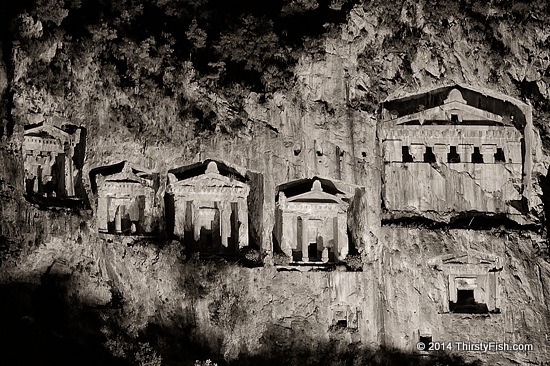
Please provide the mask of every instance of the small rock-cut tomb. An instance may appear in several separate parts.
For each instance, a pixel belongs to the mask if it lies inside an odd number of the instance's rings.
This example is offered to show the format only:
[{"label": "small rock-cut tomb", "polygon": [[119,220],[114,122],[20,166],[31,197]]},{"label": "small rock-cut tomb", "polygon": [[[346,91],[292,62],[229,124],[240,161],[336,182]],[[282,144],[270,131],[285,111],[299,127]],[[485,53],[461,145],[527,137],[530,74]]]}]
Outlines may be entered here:
[{"label": "small rock-cut tomb", "polygon": [[154,214],[156,175],[147,169],[138,167],[125,161],[114,165],[108,166],[97,169],[95,175],[95,182],[97,189],[98,202],[96,213],[97,223],[99,232],[120,235],[146,235],[153,234],[157,228]]},{"label": "small rock-cut tomb", "polygon": [[73,163],[74,148],[80,141],[80,133],[78,129],[73,133],[69,133],[60,128],[44,122],[26,129],[24,133],[23,149],[25,174],[24,183],[26,195],[42,197],[66,198],[75,196],[75,171]]},{"label": "small rock-cut tomb", "polygon": [[168,219],[173,221],[173,235],[189,243],[193,243],[198,251],[202,253],[223,254],[235,254],[241,248],[248,246],[248,204],[249,186],[245,183],[245,179],[240,173],[224,164],[213,161],[207,161],[192,166],[171,170],[168,175],[169,179],[167,190],[169,201],[166,214]]},{"label": "small rock-cut tomb", "polygon": [[499,274],[502,269],[502,261],[499,257],[492,255],[479,253],[458,253],[444,256],[435,260],[435,267],[443,273],[448,291],[443,294],[443,312],[460,313],[486,313],[490,312],[499,313],[501,306],[501,299],[499,281]]},{"label": "small rock-cut tomb", "polygon": [[278,198],[276,203],[275,236],[283,253],[292,258],[294,262],[337,262],[343,260],[347,256],[349,249],[347,223],[347,215],[349,194],[336,188],[331,180],[319,178],[303,179],[278,186]]}]

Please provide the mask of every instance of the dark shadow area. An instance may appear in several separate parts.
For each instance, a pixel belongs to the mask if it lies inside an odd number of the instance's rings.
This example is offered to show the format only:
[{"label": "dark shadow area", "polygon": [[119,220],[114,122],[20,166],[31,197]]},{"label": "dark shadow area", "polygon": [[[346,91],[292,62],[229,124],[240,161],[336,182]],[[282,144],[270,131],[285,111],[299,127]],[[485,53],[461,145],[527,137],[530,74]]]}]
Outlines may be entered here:
[{"label": "dark shadow area", "polygon": [[506,162],[504,152],[502,148],[497,148],[497,152],[494,154],[495,162]]},{"label": "dark shadow area", "polygon": [[450,163],[459,163],[460,161],[460,157],[458,153],[457,152],[457,147],[455,146],[450,146],[450,151],[447,155],[447,161]]},{"label": "dark shadow area", "polygon": [[[479,361],[467,362],[460,356],[443,353],[434,353],[422,358],[419,354],[385,347],[375,349],[364,347],[357,343],[347,344],[338,338],[338,332],[332,336],[330,341],[321,341],[311,337],[306,331],[308,323],[301,325],[297,323],[289,328],[270,323],[260,340],[262,346],[257,354],[252,356],[243,354],[236,360],[226,363],[219,363],[219,365],[237,365],[241,366],[256,365],[278,366],[319,365],[359,365],[380,366],[403,365],[407,366],[424,365],[445,365],[449,366],[468,365],[472,366],[482,365]],[[345,326],[342,322],[339,327]]]},{"label": "dark shadow area", "polygon": [[457,299],[456,303],[451,301],[449,303],[449,310],[454,313],[482,314],[488,314],[489,312],[488,308],[486,304],[476,302],[474,296],[474,290],[469,290],[457,289]]},{"label": "dark shadow area", "polygon": [[550,169],[545,176],[540,175],[539,180],[539,184],[542,191],[542,195],[541,199],[543,203],[544,207],[544,221],[543,225],[545,226],[546,230],[546,236],[550,235]]},{"label": "dark shadow area", "polygon": [[472,155],[471,162],[475,164],[476,163],[483,163],[483,156],[480,152],[480,148],[478,147],[474,147],[474,151]]},{"label": "dark shadow area", "polygon": [[[427,357],[421,357],[417,354],[388,348],[374,349],[363,347],[358,343],[348,344],[342,338],[342,332],[331,332],[329,341],[321,340],[309,333],[310,324],[300,319],[292,323],[291,327],[269,324],[259,340],[260,348],[254,355],[244,351],[236,359],[229,362],[223,359],[224,339],[223,333],[248,319],[247,304],[225,297],[212,302],[208,307],[212,322],[220,324],[223,328],[199,329],[192,303],[176,312],[162,313],[162,309],[137,336],[130,336],[124,328],[123,295],[114,290],[112,302],[106,306],[92,307],[78,302],[76,298],[67,295],[72,282],[69,274],[52,274],[49,269],[43,276],[39,285],[23,283],[0,284],[0,340],[4,358],[18,365],[43,365],[47,366],[80,365],[90,366],[103,365],[123,366],[130,365],[159,365],[160,358],[165,366],[194,365],[196,360],[211,360],[219,365],[373,365],[479,365],[475,363],[466,363],[461,357],[444,354],[431,354]],[[221,260],[215,263],[196,262],[194,268],[185,277],[181,289],[192,298],[200,298],[209,294],[204,278],[211,282],[217,277],[224,276],[223,268],[228,264]],[[350,324],[341,322],[336,326],[343,329]],[[223,301],[230,301],[231,305],[227,312]]]},{"label": "dark shadow area", "polygon": [[413,162],[413,158],[409,151],[409,146],[402,146],[402,162],[406,163]]},{"label": "dark shadow area", "polygon": [[407,227],[422,227],[435,230],[436,229],[442,229],[448,227],[447,223],[435,221],[424,217],[418,216],[411,216],[409,217],[400,217],[396,218],[384,219],[380,222],[382,226],[389,226],[393,225]]},{"label": "dark shadow area", "polygon": [[169,238],[173,238],[174,234],[175,216],[175,207],[174,196],[170,194],[164,194],[165,214],[166,236]]},{"label": "dark shadow area", "polygon": [[129,365],[126,361],[114,357],[102,346],[106,340],[100,330],[102,325],[99,312],[95,309],[82,304],[71,303],[67,302],[67,289],[65,284],[67,280],[66,276],[44,274],[40,285],[36,285],[25,283],[0,284],[0,342],[2,351],[2,358],[18,365],[50,365],[55,366],[68,365],[111,365],[118,366]]},{"label": "dark shadow area", "polygon": [[428,146],[426,146],[426,151],[424,155],[424,162],[429,163],[434,163],[436,162],[436,158],[434,154],[433,155],[433,151],[432,147]]},{"label": "dark shadow area", "polygon": [[26,200],[30,203],[38,205],[41,210],[44,210],[54,208],[67,208],[76,210],[87,209],[87,208],[83,200],[79,198],[66,198],[48,197],[44,197],[33,195],[26,194],[24,196]]},{"label": "dark shadow area", "polygon": [[80,129],[80,142],[75,146],[74,151],[73,160],[74,166],[77,171],[77,173],[74,180],[75,194],[77,197],[83,200],[83,204],[82,204],[84,208],[91,208],[90,203],[87,196],[86,190],[84,186],[82,177],[84,163],[85,159],[86,150],[87,134],[87,129],[83,127],[79,127],[71,125],[67,125],[66,128],[69,129],[68,133],[75,133],[69,131],[76,131],[77,128]]},{"label": "dark shadow area", "polygon": [[452,218],[449,224],[450,228],[470,229],[479,230],[491,229],[493,228],[504,227],[508,229],[519,230],[538,230],[538,225],[521,225],[507,217],[506,214],[494,214],[492,215],[488,214],[466,213],[465,214],[459,215]]},{"label": "dark shadow area", "polygon": [[420,227],[434,230],[441,229],[460,229],[485,230],[499,228],[504,228],[512,230],[526,230],[537,231],[541,228],[536,224],[522,225],[507,217],[506,214],[488,214],[472,212],[468,212],[452,217],[448,223],[440,221],[436,221],[422,216],[412,216],[388,218],[382,220],[382,226],[389,226],[393,225],[407,227]]}]

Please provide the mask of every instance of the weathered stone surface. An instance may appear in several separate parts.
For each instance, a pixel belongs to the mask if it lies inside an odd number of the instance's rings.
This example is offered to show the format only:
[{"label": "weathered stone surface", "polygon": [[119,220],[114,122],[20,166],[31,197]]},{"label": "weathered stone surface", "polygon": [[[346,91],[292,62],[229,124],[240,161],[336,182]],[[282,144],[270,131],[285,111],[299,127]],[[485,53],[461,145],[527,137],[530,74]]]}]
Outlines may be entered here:
[{"label": "weathered stone surface", "polygon": [[[50,267],[68,282],[70,303],[97,306],[105,317],[119,309],[122,316],[112,321],[136,338],[157,326],[179,344],[199,344],[221,358],[234,361],[243,354],[290,354],[295,350],[315,349],[316,345],[333,344],[336,351],[349,352],[348,344],[372,347],[388,344],[409,352],[422,334],[441,341],[482,341],[533,342],[534,352],[469,353],[464,357],[479,358],[489,364],[539,363],[548,360],[550,277],[544,228],[463,230],[413,227],[383,219],[382,210],[394,204],[415,214],[442,221],[468,210],[490,213],[505,212],[519,223],[528,214],[531,222],[544,222],[548,194],[542,182],[548,177],[548,83],[545,75],[548,64],[547,30],[543,29],[545,11],[535,6],[521,17],[496,3],[473,5],[463,12],[456,2],[395,4],[372,1],[351,8],[346,23],[323,39],[324,55],[302,54],[293,72],[297,83],[289,90],[263,94],[243,91],[242,107],[219,92],[217,84],[202,81],[190,62],[169,66],[161,81],[176,86],[177,92],[143,84],[122,87],[116,83],[117,66],[102,64],[98,56],[109,43],[85,44],[77,58],[67,52],[77,41],[51,31],[40,40],[42,22],[27,19],[29,35],[40,49],[35,53],[15,43],[12,54],[11,100],[14,135],[0,144],[0,213],[1,283],[16,281],[38,284]],[[254,269],[184,259],[181,244],[142,240],[132,237],[99,238],[93,211],[43,210],[24,201],[24,127],[55,116],[87,129],[86,159],[82,171],[82,182],[90,202],[96,202],[90,171],[114,161],[127,160],[159,174],[156,215],[161,215],[168,170],[185,162],[223,161],[258,175],[251,179],[248,200],[251,236],[269,258],[275,221],[277,184],[318,175],[365,187],[349,204],[347,225],[363,261],[363,272],[278,272],[270,266]],[[498,99],[493,90],[527,102],[520,109],[524,114],[533,107],[533,129],[527,128],[530,121],[512,127],[502,114],[495,121],[504,125],[481,128],[482,136],[460,136],[458,145],[467,145],[457,155],[472,160],[471,147],[478,147],[484,163],[448,163],[447,153],[458,134],[442,138],[413,133],[407,136],[383,136],[377,128],[378,102],[391,100],[459,83],[473,84],[483,97]],[[476,251],[483,258],[495,256],[504,261],[495,279],[495,292],[483,291],[483,301],[500,303],[500,314],[481,315],[446,313],[452,283],[474,277],[475,267],[446,273],[432,266],[439,258]],[[70,77],[52,89],[43,79],[29,78],[36,61],[57,63]],[[524,139],[524,152],[516,145],[503,155],[513,163],[497,163],[494,150],[510,140]],[[409,164],[400,161],[404,138],[418,138]],[[416,163],[428,149],[432,147],[435,163]],[[480,279],[460,286],[488,286],[490,274]],[[384,191],[388,173],[395,174],[393,192]],[[201,106],[201,118],[182,107]],[[207,206],[203,219],[212,221],[212,211]],[[216,121],[200,130],[209,117]],[[411,131],[429,126],[411,126]],[[496,219],[492,226],[505,225]],[[477,165],[491,165],[481,171]]]},{"label": "weathered stone surface", "polygon": [[[380,128],[384,160],[384,194],[385,206],[388,210],[413,211],[420,215],[424,211],[433,211],[440,213],[474,211],[494,213],[509,213],[514,220],[524,221],[519,217],[527,208],[521,208],[520,202],[528,197],[522,184],[522,175],[530,177],[531,157],[529,153],[522,155],[522,149],[532,144],[530,108],[517,100],[516,105],[527,110],[528,114],[508,103],[508,98],[503,96],[500,100],[488,98],[474,89],[450,88],[444,91],[434,90],[434,95],[422,94],[398,100],[385,101]],[[530,186],[530,179],[523,178],[523,184]],[[470,102],[464,100],[462,90]],[[436,102],[444,98],[442,105]],[[522,131],[517,126],[524,126]]]}]

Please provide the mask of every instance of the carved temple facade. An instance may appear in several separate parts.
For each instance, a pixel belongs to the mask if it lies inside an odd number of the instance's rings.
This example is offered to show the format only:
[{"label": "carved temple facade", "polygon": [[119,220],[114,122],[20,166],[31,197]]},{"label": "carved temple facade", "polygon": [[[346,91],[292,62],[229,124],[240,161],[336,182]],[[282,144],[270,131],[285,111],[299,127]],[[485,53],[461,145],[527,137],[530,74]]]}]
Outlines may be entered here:
[{"label": "carved temple facade", "polygon": [[116,164],[95,169],[93,175],[97,192],[97,204],[96,215],[98,230],[101,233],[120,235],[151,235],[157,232],[158,221],[155,208],[155,196],[158,177],[150,171],[144,168],[138,167],[128,162],[124,161]]},{"label": "carved temple facade", "polygon": [[446,255],[432,260],[430,264],[444,276],[447,290],[440,295],[442,300],[441,307],[442,313],[499,313],[501,308],[502,295],[500,281],[500,273],[503,268],[503,262],[500,257],[490,254],[469,251],[468,253],[461,253]]},{"label": "carved temple facade", "polygon": [[349,194],[338,189],[331,180],[320,178],[298,180],[278,186],[278,199],[276,203],[275,230],[275,236],[283,253],[292,258],[294,262],[337,262],[346,258],[349,250],[347,217]]},{"label": "carved temple facade", "polygon": [[472,211],[494,213],[521,214],[523,161],[522,148],[523,135],[521,130],[525,125],[526,116],[512,104],[465,87],[454,86],[384,103],[379,127],[384,161],[384,206],[391,211],[434,211],[440,213]]},{"label": "carved temple facade", "polygon": [[250,189],[242,175],[224,164],[209,160],[202,163],[169,171],[168,177],[166,215],[174,236],[195,245],[197,250],[202,253],[221,253],[234,254],[241,248],[248,246],[249,237],[248,228],[248,197]]},{"label": "carved temple facade", "polygon": [[24,185],[26,194],[30,196],[45,197],[70,198],[75,196],[75,181],[76,171],[73,160],[75,147],[80,141],[80,130],[76,129],[72,134],[47,122],[43,122],[25,129],[23,144],[24,166],[25,172]]}]

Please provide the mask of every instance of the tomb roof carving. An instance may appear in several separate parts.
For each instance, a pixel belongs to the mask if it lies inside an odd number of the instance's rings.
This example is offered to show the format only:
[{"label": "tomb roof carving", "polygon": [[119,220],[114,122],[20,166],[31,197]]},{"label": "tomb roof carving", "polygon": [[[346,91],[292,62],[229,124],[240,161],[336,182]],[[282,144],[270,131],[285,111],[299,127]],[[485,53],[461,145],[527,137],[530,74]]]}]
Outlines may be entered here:
[{"label": "tomb roof carving", "polygon": [[301,202],[339,202],[348,200],[355,192],[355,190],[358,186],[340,181],[316,176],[315,177],[296,180],[278,185],[276,191],[277,198],[280,191],[284,193],[288,201]]},{"label": "tomb roof carving", "polygon": [[246,182],[246,178],[236,169],[221,161],[209,159],[200,162],[169,170],[168,173],[173,175],[173,177],[178,181],[184,181],[188,179],[198,177],[207,174],[222,176],[231,178],[231,180],[236,180],[240,182]]},{"label": "tomb roof carving", "polygon": [[71,135],[60,128],[59,127],[44,123],[39,123],[39,124],[27,126],[24,127],[25,132],[24,133],[25,136],[33,136],[45,138],[54,138],[66,140],[71,140]]},{"label": "tomb roof carving", "polygon": [[499,256],[492,254],[479,252],[471,250],[467,252],[460,252],[439,256],[429,261],[430,265],[440,267],[438,266],[453,265],[478,265],[489,266],[493,267],[497,269],[501,269],[503,265],[502,260]]},{"label": "tomb roof carving", "polygon": [[97,167],[90,170],[90,180],[92,184],[92,191],[97,193],[97,175],[103,176],[105,181],[112,182],[131,182],[149,185],[152,185],[155,177],[155,174],[150,170],[126,161],[119,161],[119,162],[105,166]]},{"label": "tomb roof carving", "polygon": [[187,166],[170,170],[169,169],[168,175],[170,184],[176,186],[193,186],[207,182],[208,186],[219,186],[240,187],[244,188],[249,186],[245,183],[246,178],[239,173],[236,169],[230,167],[224,163],[212,160],[206,160],[203,162],[197,163]]},{"label": "tomb roof carving", "polygon": [[448,120],[448,116],[457,112],[462,115],[459,124],[479,124],[509,126],[513,126],[522,131],[526,123],[526,115],[531,113],[530,106],[512,97],[492,91],[457,83],[428,90],[421,91],[411,94],[398,96],[399,92],[387,98],[382,104],[382,118],[386,123],[397,124],[417,123],[422,124],[437,124]]}]

